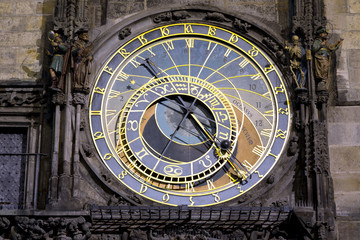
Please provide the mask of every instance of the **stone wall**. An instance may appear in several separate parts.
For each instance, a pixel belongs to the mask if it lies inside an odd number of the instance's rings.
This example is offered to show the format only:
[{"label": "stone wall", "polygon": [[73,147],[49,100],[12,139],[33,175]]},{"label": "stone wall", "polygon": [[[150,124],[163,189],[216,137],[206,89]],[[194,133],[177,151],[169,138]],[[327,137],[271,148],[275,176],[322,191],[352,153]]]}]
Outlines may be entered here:
[{"label": "stone wall", "polygon": [[44,51],[43,44],[45,36],[44,35],[46,24],[50,16],[52,16],[55,3],[55,1],[50,1],[42,0],[37,1],[13,0],[4,0],[0,2],[0,80],[13,80],[17,79],[33,81],[41,78],[42,74],[43,54]]},{"label": "stone wall", "polygon": [[170,8],[175,6],[179,7],[180,6],[192,6],[196,5],[201,6],[210,6],[234,13],[236,12],[239,14],[243,13],[256,16],[260,16],[267,21],[278,22],[277,2],[282,2],[284,1],[270,0],[202,0],[135,0],[125,1],[113,0],[109,0],[108,16],[110,19],[117,18],[130,14],[144,10],[149,10],[164,7]]},{"label": "stone wall", "polygon": [[329,35],[335,38],[343,38],[344,42],[337,54],[337,63],[336,82],[337,98],[335,102],[338,106],[334,106],[330,107],[329,112],[328,124],[329,128],[329,141],[331,168],[334,184],[335,197],[337,213],[337,222],[339,233],[339,240],[356,239],[360,236],[360,160],[360,56],[360,2],[357,0],[325,0],[326,14],[329,23],[328,28],[333,33]]}]

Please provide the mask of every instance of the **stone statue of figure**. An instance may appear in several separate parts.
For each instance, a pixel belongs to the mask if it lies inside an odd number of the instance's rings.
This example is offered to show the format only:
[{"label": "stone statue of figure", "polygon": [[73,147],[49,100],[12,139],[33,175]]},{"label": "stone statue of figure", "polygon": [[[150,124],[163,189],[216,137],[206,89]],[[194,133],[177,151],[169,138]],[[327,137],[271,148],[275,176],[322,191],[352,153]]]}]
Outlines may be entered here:
[{"label": "stone statue of figure", "polygon": [[73,58],[73,86],[75,90],[86,91],[88,88],[88,78],[90,73],[91,63],[93,59],[91,49],[91,44],[89,44],[88,34],[87,32],[83,32],[79,34],[78,39],[74,43],[71,50]]},{"label": "stone statue of figure", "polygon": [[54,91],[62,91],[63,87],[64,79],[69,51],[68,53],[69,47],[63,42],[63,38],[59,33],[55,33],[51,30],[48,35],[49,39],[51,42],[51,51],[48,50],[46,51],[47,55],[52,56],[49,72],[51,77],[51,85],[49,88]]},{"label": "stone statue of figure", "polygon": [[330,68],[330,61],[331,53],[338,49],[342,42],[342,40],[339,41],[333,45],[327,45],[328,32],[327,32],[325,28],[320,28],[316,33],[316,38],[312,46],[312,52],[314,56],[315,68],[315,78],[318,83],[326,84],[328,79],[328,75]]},{"label": "stone statue of figure", "polygon": [[[292,42],[290,46],[286,41],[285,44],[285,49],[289,52],[290,60],[290,68],[289,66],[292,76],[293,80],[296,84],[298,88],[300,88],[304,86],[304,79],[305,75],[303,70],[302,68],[302,64],[303,50],[300,45],[299,42],[299,38],[296,34],[292,36]],[[298,79],[298,75],[300,72],[300,79]]]}]

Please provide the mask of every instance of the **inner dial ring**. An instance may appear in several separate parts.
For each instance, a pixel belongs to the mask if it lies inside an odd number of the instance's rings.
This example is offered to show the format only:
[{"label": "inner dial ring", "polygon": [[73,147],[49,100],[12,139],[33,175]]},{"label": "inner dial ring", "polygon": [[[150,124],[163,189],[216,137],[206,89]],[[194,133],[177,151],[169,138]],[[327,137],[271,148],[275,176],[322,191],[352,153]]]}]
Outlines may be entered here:
[{"label": "inner dial ring", "polygon": [[[164,183],[181,184],[200,180],[212,175],[222,168],[233,151],[238,131],[238,123],[232,106],[222,92],[212,85],[196,77],[181,75],[171,75],[166,77],[156,78],[138,89],[127,102],[120,117],[119,130],[119,140],[117,148],[121,160],[130,168],[148,181],[157,181]],[[154,145],[160,142],[158,137],[152,142],[145,131],[147,124],[158,128],[157,124],[151,125],[152,109],[163,100],[168,101],[181,108],[182,113],[173,134],[162,134],[165,139],[160,147]],[[182,147],[172,148],[178,158],[173,158],[169,152],[172,146],[180,145],[174,140],[185,120],[192,122],[194,129],[189,129],[195,134],[203,134],[205,140],[202,144],[208,144],[207,149],[193,159],[182,159]],[[230,146],[226,152],[220,151],[220,145],[222,141],[230,141]],[[206,117],[196,112],[196,104],[203,107],[208,113]],[[199,145],[183,139],[185,147],[189,149]],[[207,126],[206,122],[212,122],[211,127]],[[155,131],[160,129],[151,129]]]}]

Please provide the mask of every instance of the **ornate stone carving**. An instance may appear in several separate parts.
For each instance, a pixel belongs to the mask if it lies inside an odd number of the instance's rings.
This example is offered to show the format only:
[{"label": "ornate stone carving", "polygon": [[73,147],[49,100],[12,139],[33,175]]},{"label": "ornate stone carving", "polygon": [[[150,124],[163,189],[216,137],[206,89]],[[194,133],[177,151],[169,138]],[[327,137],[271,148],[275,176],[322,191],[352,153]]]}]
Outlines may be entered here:
[{"label": "ornate stone carving", "polygon": [[330,166],[328,152],[328,146],[327,141],[328,143],[327,137],[326,122],[314,121],[313,127],[314,129],[314,160],[315,158],[314,170],[318,173],[323,173],[328,176],[330,172]]},{"label": "ornate stone carving", "polygon": [[231,20],[226,18],[224,15],[224,14],[217,12],[210,12],[206,13],[206,15],[204,19],[207,20],[221,22],[231,22]]},{"label": "ornate stone carving", "polygon": [[173,12],[172,13],[172,19],[175,20],[180,20],[185,19],[191,17],[191,15],[186,11],[175,11]]},{"label": "ornate stone carving", "polygon": [[289,156],[293,156],[297,153],[299,149],[298,148],[298,142],[299,138],[295,135],[290,139],[290,142],[288,150],[288,154]]},{"label": "ornate stone carving", "polygon": [[191,17],[191,15],[187,12],[189,11],[175,11],[171,12],[168,12],[162,13],[153,17],[153,22],[156,23],[165,22],[175,20],[175,21],[185,19]]},{"label": "ornate stone carving", "polygon": [[76,92],[73,95],[73,104],[76,105],[84,105],[86,99],[86,95],[84,93]]},{"label": "ornate stone carving", "polygon": [[114,206],[129,205],[129,204],[124,198],[120,196],[112,195],[108,202],[108,206]]},{"label": "ornate stone carving", "polygon": [[58,105],[64,105],[65,103],[65,97],[64,93],[60,92],[58,92],[52,95],[52,99],[51,100],[53,104]]},{"label": "ornate stone carving", "polygon": [[94,154],[94,150],[92,146],[88,144],[84,143],[82,144],[82,148],[84,152],[87,157],[92,157]]},{"label": "ornate stone carving", "polygon": [[40,93],[35,92],[29,92],[19,91],[19,93],[16,89],[12,89],[12,90],[0,93],[0,106],[17,106],[28,105],[40,102],[42,99]]},{"label": "ornate stone carving", "polygon": [[8,218],[4,217],[0,217],[0,239],[3,239],[5,234],[5,232],[7,232],[10,226],[10,220]]},{"label": "ornate stone carving", "polygon": [[153,22],[156,23],[164,22],[172,20],[172,13],[170,12],[165,12],[167,13],[162,13],[154,17],[153,18]]},{"label": "ornate stone carving", "polygon": [[70,234],[73,237],[70,239],[76,240],[80,240],[87,239],[92,236],[91,235],[90,229],[91,225],[88,221],[87,223],[86,221],[81,215],[80,217],[72,219],[70,219],[68,226],[68,227]]},{"label": "ornate stone carving", "polygon": [[241,32],[243,32],[248,33],[249,29],[249,28],[253,27],[251,25],[244,21],[238,20],[240,19],[235,19],[233,23],[233,27]]},{"label": "ornate stone carving", "polygon": [[127,36],[131,35],[131,29],[128,27],[124,27],[126,28],[123,28],[120,30],[118,35],[120,40],[122,40],[126,38]]},{"label": "ornate stone carving", "polygon": [[89,239],[91,236],[90,228],[91,224],[85,220],[82,216],[74,218],[63,218],[65,217],[58,218],[38,219],[26,217],[22,217],[16,216],[14,222],[10,224],[12,225],[9,235],[12,237],[10,238],[15,240],[28,239],[51,239],[74,240],[78,240]]},{"label": "ornate stone carving", "polygon": [[273,52],[283,65],[286,61],[286,57],[284,52],[282,48],[282,47],[269,37],[265,37],[262,42]]},{"label": "ornate stone carving", "polygon": [[81,30],[87,30],[89,26],[88,9],[88,0],[82,0],[76,2],[76,16],[74,20],[75,27],[74,31],[77,32]]}]

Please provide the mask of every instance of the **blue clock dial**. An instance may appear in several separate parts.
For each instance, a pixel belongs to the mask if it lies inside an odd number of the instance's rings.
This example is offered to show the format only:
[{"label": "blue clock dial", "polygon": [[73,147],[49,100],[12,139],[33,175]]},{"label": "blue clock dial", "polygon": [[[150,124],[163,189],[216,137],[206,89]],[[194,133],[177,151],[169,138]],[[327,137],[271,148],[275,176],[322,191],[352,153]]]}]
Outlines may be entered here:
[{"label": "blue clock dial", "polygon": [[89,117],[93,141],[103,162],[119,181],[123,185],[140,195],[156,202],[171,205],[207,206],[224,202],[239,197],[259,183],[271,171],[284,150],[289,134],[291,112],[286,86],[276,65],[259,47],[235,33],[215,26],[196,23],[183,23],[168,25],[153,29],[136,36],[117,49],[102,68],[93,88],[90,102]]}]

